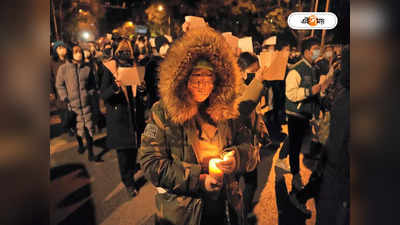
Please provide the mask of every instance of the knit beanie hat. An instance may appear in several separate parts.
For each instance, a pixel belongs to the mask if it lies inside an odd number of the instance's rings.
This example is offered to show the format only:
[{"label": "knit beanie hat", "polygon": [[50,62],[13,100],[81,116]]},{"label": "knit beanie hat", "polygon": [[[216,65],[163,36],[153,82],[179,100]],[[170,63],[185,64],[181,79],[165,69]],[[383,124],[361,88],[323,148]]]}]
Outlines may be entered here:
[{"label": "knit beanie hat", "polygon": [[53,52],[56,52],[56,49],[60,46],[64,46],[65,48],[65,43],[62,41],[56,41],[53,46]]},{"label": "knit beanie hat", "polygon": [[212,64],[208,61],[204,59],[201,59],[197,61],[193,68],[194,69],[206,69],[210,71],[214,71],[214,68]]}]

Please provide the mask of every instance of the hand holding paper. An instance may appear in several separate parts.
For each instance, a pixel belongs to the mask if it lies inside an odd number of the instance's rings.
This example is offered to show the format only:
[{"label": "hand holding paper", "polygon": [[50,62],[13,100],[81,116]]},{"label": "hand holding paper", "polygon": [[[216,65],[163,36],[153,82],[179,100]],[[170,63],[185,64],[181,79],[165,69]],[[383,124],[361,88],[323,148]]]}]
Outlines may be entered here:
[{"label": "hand holding paper", "polygon": [[327,75],[329,77],[333,77],[335,71],[339,63],[340,62],[335,62],[330,68]]}]

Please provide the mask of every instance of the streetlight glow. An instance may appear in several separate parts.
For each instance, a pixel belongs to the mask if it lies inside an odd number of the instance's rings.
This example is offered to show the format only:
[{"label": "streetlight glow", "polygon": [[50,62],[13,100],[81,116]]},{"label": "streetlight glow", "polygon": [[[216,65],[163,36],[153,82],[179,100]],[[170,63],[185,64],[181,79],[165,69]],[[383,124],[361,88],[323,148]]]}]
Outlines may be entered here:
[{"label": "streetlight glow", "polygon": [[90,35],[88,32],[83,32],[82,35],[83,38],[87,40],[89,39]]},{"label": "streetlight glow", "polygon": [[165,8],[161,5],[158,6],[158,11],[163,11],[164,9]]}]

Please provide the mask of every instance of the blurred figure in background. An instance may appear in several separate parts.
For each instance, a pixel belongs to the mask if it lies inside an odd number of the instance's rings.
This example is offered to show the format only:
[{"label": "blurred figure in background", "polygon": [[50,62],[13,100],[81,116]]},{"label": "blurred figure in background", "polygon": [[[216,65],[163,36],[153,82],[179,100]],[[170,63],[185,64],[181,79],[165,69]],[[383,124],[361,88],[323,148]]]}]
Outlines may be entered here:
[{"label": "blurred figure in background", "polygon": [[59,67],[66,62],[67,54],[67,49],[63,41],[58,41],[54,43],[53,48],[53,54],[52,58],[50,62],[50,86],[49,90],[50,94],[50,101],[55,103],[55,105],[57,109],[62,111],[62,110],[66,108],[66,107],[60,99],[57,93],[56,87],[55,82],[56,84],[56,78]]},{"label": "blurred figure in background", "polygon": [[[285,106],[285,80],[269,80],[268,85],[272,88],[273,96],[272,100],[273,106],[271,111],[267,112],[266,117],[266,124],[270,133],[271,140],[274,146],[279,146],[281,142],[283,142],[287,135],[282,132],[282,125],[286,123]],[[275,46],[275,51],[289,51],[290,46],[288,41],[285,37],[281,37],[277,39],[277,43]]]},{"label": "blurred figure in background", "polygon": [[[265,85],[262,92],[261,92],[256,110],[252,111],[249,117],[245,122],[248,129],[252,131],[252,140],[256,143],[251,143],[256,146],[266,145],[270,143],[266,126],[263,118],[265,113],[264,112],[264,108],[271,108],[273,102],[268,103],[269,96],[267,95],[273,92],[268,93],[269,88],[266,81],[262,82]],[[255,77],[256,72],[260,70],[259,60],[257,56],[248,52],[244,52],[240,54],[238,60],[238,64],[240,68],[242,74],[243,82],[246,86],[243,88],[248,88],[248,86]],[[258,185],[257,180],[257,168],[250,172],[244,174],[245,187],[244,192],[244,200],[247,212],[250,213],[249,217],[256,216],[252,213],[254,205],[253,202],[254,195]],[[263,105],[260,103],[265,103],[267,98],[267,104]],[[264,98],[264,102],[260,100]]]},{"label": "blurred figure in background", "polygon": [[323,84],[319,83],[315,71],[313,71],[313,63],[320,55],[320,43],[317,39],[311,38],[310,39],[304,40],[302,44],[302,53],[303,57],[299,62],[294,65],[287,75],[285,80],[286,84],[285,95],[286,93],[286,112],[288,116],[289,148],[289,155],[290,169],[293,176],[292,181],[292,187],[297,190],[300,190],[303,186],[301,179],[300,172],[299,156],[305,134],[311,133],[310,121],[313,120],[319,116],[320,108],[318,98],[321,88]]},{"label": "blurred figure in background", "polygon": [[92,108],[90,99],[95,91],[95,80],[92,68],[87,64],[84,61],[82,48],[78,45],[72,45],[72,55],[69,61],[67,60],[65,64],[61,65],[57,73],[56,84],[57,92],[60,98],[72,111],[76,113],[76,136],[79,146],[78,151],[80,154],[84,153],[83,137],[85,136],[87,142],[88,158],[89,161],[94,160],[93,149],[94,126],[92,118]]},{"label": "blurred figure in background", "polygon": [[91,67],[91,69],[93,72],[94,77],[95,81],[95,87],[96,89],[94,93],[90,97],[90,98],[92,109],[93,116],[92,117],[95,125],[96,131],[96,133],[100,131],[104,126],[104,119],[102,114],[100,110],[100,98],[99,96],[101,81],[99,74],[99,63],[95,56],[94,42],[89,42],[87,46],[83,49],[84,55],[84,62]]},{"label": "blurred figure in background", "polygon": [[134,46],[134,55],[138,63],[143,66],[146,65],[150,58],[152,52],[151,50],[151,46],[147,39],[147,36],[144,36],[140,35],[137,39]]},{"label": "blurred figure in background", "polygon": [[[349,50],[346,46],[343,51],[343,57],[340,64],[336,64],[332,65],[328,74],[328,80],[333,79],[333,83],[331,83],[329,92],[325,98],[324,104],[331,114],[329,133],[326,143],[323,147],[322,156],[318,163],[317,169],[313,171],[307,184],[301,191],[290,193],[290,200],[295,206],[305,212],[311,213],[304,207],[308,199],[315,198],[316,200],[317,217],[316,224],[321,224],[344,225],[349,224],[350,204],[350,160],[349,155],[350,123],[350,113],[349,109],[350,103],[350,73],[349,67],[350,61],[349,54]],[[337,73],[333,72],[336,70],[340,71]]]},{"label": "blurred figure in background", "polygon": [[[107,146],[111,149],[116,149],[118,158],[119,167],[121,178],[129,194],[133,197],[138,194],[138,188],[134,179],[134,175],[137,170],[136,164],[136,160],[139,144],[138,137],[140,137],[139,126],[140,122],[138,116],[139,107],[138,102],[139,95],[134,93],[134,87],[130,86],[124,86],[118,78],[118,68],[129,68],[134,66],[133,49],[129,41],[123,39],[119,44],[115,53],[115,58],[111,57],[111,44],[105,44],[103,50],[104,57],[101,71],[102,73],[101,96],[104,101],[107,111],[106,117],[107,133]],[[144,116],[140,119],[144,120]]]},{"label": "blurred figure in background", "polygon": [[151,108],[153,104],[159,100],[160,99],[158,87],[159,79],[159,66],[162,61],[164,58],[169,48],[170,44],[168,40],[163,36],[159,36],[155,38],[155,42],[156,54],[153,54],[150,59],[146,66],[145,72],[145,76],[144,78],[146,83],[146,87],[148,92],[149,99],[148,100],[148,108]]},{"label": "blurred figure in background", "polygon": [[288,61],[288,66],[290,66],[298,62],[301,58],[299,53],[300,53],[295,46],[292,46],[291,49]]},{"label": "blurred figure in background", "polygon": [[[313,63],[313,70],[315,74],[317,82],[323,81],[327,76],[333,58],[332,55],[332,49],[328,44],[323,51],[321,51],[320,55]],[[311,140],[310,147],[308,152],[304,152],[304,156],[310,158],[315,159],[320,157],[321,145],[318,139],[318,134],[319,127],[318,122],[321,118],[323,114],[319,112],[312,121],[311,119]],[[325,93],[321,91],[319,98]],[[320,105],[319,108],[320,110],[324,110]]]}]

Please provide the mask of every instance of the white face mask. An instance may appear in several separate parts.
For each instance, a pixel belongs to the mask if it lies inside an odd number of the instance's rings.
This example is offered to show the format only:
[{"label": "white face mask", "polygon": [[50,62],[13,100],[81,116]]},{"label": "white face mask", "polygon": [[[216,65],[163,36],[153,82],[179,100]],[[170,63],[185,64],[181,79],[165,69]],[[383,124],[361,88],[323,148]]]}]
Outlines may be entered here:
[{"label": "white face mask", "polygon": [[312,51],[312,56],[311,57],[313,61],[319,57],[320,55],[320,50],[318,49]]},{"label": "white face mask", "polygon": [[333,54],[333,52],[331,51],[329,51],[325,53],[325,57],[327,58],[331,58]]},{"label": "white face mask", "polygon": [[166,45],[161,46],[159,52],[160,56],[165,56],[169,48],[169,45],[165,44]]},{"label": "white face mask", "polygon": [[88,59],[89,58],[91,53],[89,51],[85,50],[84,53],[85,60],[86,59]]},{"label": "white face mask", "polygon": [[78,62],[80,62],[82,59],[82,54],[81,53],[77,53],[73,55],[73,59]]}]

